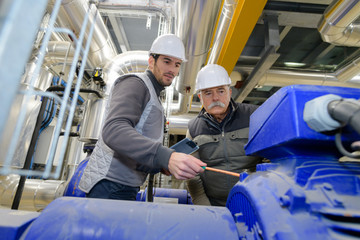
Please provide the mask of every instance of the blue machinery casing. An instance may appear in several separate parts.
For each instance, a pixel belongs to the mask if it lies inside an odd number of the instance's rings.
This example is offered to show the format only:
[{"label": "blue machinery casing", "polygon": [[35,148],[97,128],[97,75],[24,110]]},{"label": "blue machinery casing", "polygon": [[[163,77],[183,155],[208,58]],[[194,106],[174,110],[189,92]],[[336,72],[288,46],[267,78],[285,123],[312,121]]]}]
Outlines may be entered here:
[{"label": "blue machinery casing", "polygon": [[84,171],[86,167],[89,160],[88,156],[87,158],[80,162],[75,171],[66,188],[64,192],[63,196],[85,197],[85,192],[81,191],[78,186]]},{"label": "blue machinery casing", "polygon": [[[358,239],[360,235],[360,164],[350,163],[340,163],[338,159],[340,155],[335,145],[333,136],[316,132],[308,127],[303,120],[303,110],[306,102],[320,96],[331,93],[346,98],[360,98],[360,89],[333,87],[307,86],[290,86],[281,89],[270,98],[251,116],[250,133],[249,141],[245,148],[247,154],[254,154],[268,158],[272,162],[258,165],[256,173],[249,175],[243,173],[240,177],[240,181],[232,188],[227,201],[227,206],[232,213],[239,229],[239,236],[248,239]],[[354,132],[343,130],[343,144],[360,140],[360,136]]]},{"label": "blue machinery casing", "polygon": [[[249,141],[245,149],[247,154],[263,156],[272,162],[257,165],[257,172],[252,174],[242,173],[239,181],[230,192],[226,207],[191,206],[184,195],[180,204],[155,203],[92,199],[73,197],[64,197],[56,199],[38,216],[33,216],[27,221],[19,221],[14,224],[0,226],[0,236],[4,236],[8,239],[17,239],[21,235],[25,239],[237,239],[358,239],[360,235],[360,164],[339,162],[340,155],[334,143],[334,136],[317,132],[308,127],[303,118],[304,104],[310,100],[329,93],[338,95],[344,98],[360,98],[360,89],[298,85],[282,88],[264,103],[251,117]],[[343,129],[343,144],[347,147],[352,142],[360,140],[360,136],[350,129]],[[76,196],[77,179],[68,186],[68,196]],[[174,194],[170,191],[159,194],[168,198]],[[141,193],[138,200],[143,201]]]},{"label": "blue machinery casing", "polygon": [[227,208],[221,207],[213,207],[186,205],[149,203],[134,201],[125,201],[65,197],[54,200],[33,223],[29,231],[24,239],[102,239],[155,239],[234,239],[238,238],[236,227],[231,214]]}]

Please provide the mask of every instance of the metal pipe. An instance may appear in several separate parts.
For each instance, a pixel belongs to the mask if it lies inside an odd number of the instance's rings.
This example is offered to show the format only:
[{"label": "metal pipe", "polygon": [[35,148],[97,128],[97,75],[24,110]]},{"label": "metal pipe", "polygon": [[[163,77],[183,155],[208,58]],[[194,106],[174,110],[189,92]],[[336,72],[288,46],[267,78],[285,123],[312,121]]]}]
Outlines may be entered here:
[{"label": "metal pipe", "polygon": [[325,11],[323,15],[322,19],[319,24],[318,29],[324,42],[328,42],[335,45],[360,47],[360,24],[354,22],[359,17],[360,9],[360,1],[356,0],[346,0],[342,1],[333,2]]},{"label": "metal pipe", "polygon": [[[90,26],[95,24],[94,28],[94,32],[90,49],[89,53],[89,57],[96,67],[102,67],[110,59],[116,55],[115,47],[112,41],[109,33],[98,11],[97,12],[95,7],[90,9],[89,19],[90,23],[87,28],[86,32],[89,32]],[[83,19],[89,9],[89,1],[85,0],[62,0],[60,11],[58,15],[58,22],[61,27],[67,28],[72,30],[77,37],[80,33],[80,31],[83,21]],[[50,13],[54,4],[55,0],[51,0],[51,1],[48,5],[48,10]],[[83,42],[86,43],[88,36],[85,37]],[[93,18],[96,14],[96,18]],[[96,19],[94,23],[93,19]]]},{"label": "metal pipe", "polygon": [[222,11],[220,19],[221,23],[217,29],[216,35],[214,39],[214,42],[207,64],[215,64],[217,61],[219,57],[222,45],[223,45],[232,17],[237,4],[237,1],[233,0],[225,0]]},{"label": "metal pipe", "polygon": [[129,73],[143,72],[147,69],[148,65],[148,60],[149,56],[148,51],[130,51],[123,53],[116,56],[107,62],[103,69],[104,80],[107,84],[105,95],[109,95],[112,86],[116,79],[122,75]]},{"label": "metal pipe", "polygon": [[186,134],[188,127],[188,123],[191,119],[195,118],[198,114],[185,114],[181,115],[176,115],[170,116],[168,120],[169,124],[169,133],[175,135],[186,135]]},{"label": "metal pipe", "polygon": [[146,5],[148,6],[137,5],[136,6],[134,2],[131,4],[124,4],[124,0],[122,4],[116,3],[115,2],[117,1],[103,1],[105,2],[100,2],[98,5],[99,10],[110,10],[119,11],[123,10],[138,11],[143,11],[147,13],[150,12],[158,12],[163,15],[166,20],[166,22],[170,23],[171,22],[171,18],[167,12],[161,7],[156,6],[152,6]]},{"label": "metal pipe", "polygon": [[336,72],[337,79],[341,82],[348,82],[360,73],[360,57],[358,57],[346,66]]},{"label": "metal pipe", "polygon": [[221,1],[215,0],[199,0],[195,1],[179,0],[177,3],[177,14],[176,35],[182,39],[186,50],[186,56],[188,60],[184,65],[180,71],[178,80],[175,85],[175,89],[179,92],[179,109],[178,109],[172,113],[183,113],[188,111],[190,105],[189,103],[195,91],[195,82],[197,73],[205,63],[208,54],[210,50],[211,38],[215,30],[216,21],[220,11]]},{"label": "metal pipe", "polygon": [[107,84],[104,96],[104,98],[100,99],[93,94],[89,94],[89,99],[85,102],[86,108],[84,115],[84,119],[81,125],[80,134],[79,140],[83,142],[96,142],[100,134],[102,125],[104,120],[105,108],[112,86],[116,79],[122,75],[129,73],[138,73],[143,72],[147,69],[148,65],[148,58],[149,56],[147,51],[130,51],[123,53],[116,56],[114,58],[107,62],[103,69],[103,74],[104,80]]},{"label": "metal pipe", "polygon": [[[62,196],[66,186],[65,181],[51,180],[27,179],[25,183],[22,197],[19,206],[19,210],[36,211],[40,211],[44,209],[48,204],[57,198]],[[0,176],[0,205],[3,207],[10,208],[14,198],[14,194],[18,186],[20,175],[11,174],[6,176]]]},{"label": "metal pipe", "polygon": [[[71,63],[73,59],[75,50],[71,43],[67,41],[50,41],[47,46],[45,53],[44,61],[43,65],[46,66],[50,67],[57,64],[62,63],[66,64],[67,63]],[[91,68],[90,69],[94,68],[94,64],[89,57],[87,60],[87,68]],[[33,55],[37,55],[36,51]]]},{"label": "metal pipe", "polygon": [[259,82],[259,86],[276,86],[281,87],[296,84],[316,85],[331,86],[339,86],[356,88],[360,88],[360,84],[350,81],[344,82],[340,82],[337,78],[336,74],[318,73],[292,71],[271,70],[270,68],[263,76]]}]

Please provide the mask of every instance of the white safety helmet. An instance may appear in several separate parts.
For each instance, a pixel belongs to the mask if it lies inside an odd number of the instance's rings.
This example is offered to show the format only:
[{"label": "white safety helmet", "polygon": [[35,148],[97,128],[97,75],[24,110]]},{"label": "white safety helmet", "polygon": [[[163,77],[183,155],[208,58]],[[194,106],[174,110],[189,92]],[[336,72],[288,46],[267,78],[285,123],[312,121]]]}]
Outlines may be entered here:
[{"label": "white safety helmet", "polygon": [[177,58],[182,60],[183,62],[187,61],[185,57],[185,50],[184,45],[181,39],[175,35],[173,34],[166,34],[160,36],[155,39],[150,49],[149,53],[152,54],[157,54],[164,55]]},{"label": "white safety helmet", "polygon": [[196,91],[209,88],[226,85],[230,85],[231,84],[231,80],[226,70],[222,66],[215,64],[208,64],[199,71],[197,75],[196,82]]}]

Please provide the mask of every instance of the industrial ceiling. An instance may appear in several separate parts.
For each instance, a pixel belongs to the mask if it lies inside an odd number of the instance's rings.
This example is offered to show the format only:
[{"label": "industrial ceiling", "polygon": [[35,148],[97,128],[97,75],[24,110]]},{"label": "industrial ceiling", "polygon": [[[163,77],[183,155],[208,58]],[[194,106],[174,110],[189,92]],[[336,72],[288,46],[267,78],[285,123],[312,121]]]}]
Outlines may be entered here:
[{"label": "industrial ceiling", "polygon": [[[337,85],[341,86],[360,87],[360,83],[356,78],[341,80],[337,78],[339,72],[350,64],[356,64],[360,56],[359,43],[344,45],[324,41],[319,30],[319,27],[327,15],[337,10],[330,10],[331,6],[342,4],[347,1],[316,0],[262,1],[266,5],[246,6],[239,7],[241,2],[250,2],[252,1],[222,1],[221,17],[219,13],[219,23],[224,17],[233,19],[238,10],[238,17],[236,21],[244,24],[233,31],[229,27],[228,34],[231,30],[234,37],[223,44],[220,54],[225,54],[225,60],[218,59],[217,63],[223,65],[229,73],[233,72],[233,98],[238,101],[260,104],[282,86],[294,84]],[[152,42],[160,32],[164,21],[164,14],[171,18],[171,32],[176,33],[177,20],[175,11],[176,0],[152,1],[141,1],[116,1],[103,1],[98,7],[111,36],[118,54],[129,51],[140,50],[148,51]],[[252,26],[252,14],[255,18],[254,27],[250,29],[247,38],[245,26]],[[358,4],[349,2],[346,12],[350,8],[357,8],[360,13]],[[243,40],[245,45],[238,54],[234,48],[240,46]],[[228,63],[225,61],[235,57],[235,62]],[[191,12],[187,12],[189,19],[191,19]],[[235,11],[229,13],[230,7]],[[351,22],[356,25],[357,19]],[[157,11],[153,9],[160,9],[163,11]],[[195,5],[197,1],[193,1]]]}]

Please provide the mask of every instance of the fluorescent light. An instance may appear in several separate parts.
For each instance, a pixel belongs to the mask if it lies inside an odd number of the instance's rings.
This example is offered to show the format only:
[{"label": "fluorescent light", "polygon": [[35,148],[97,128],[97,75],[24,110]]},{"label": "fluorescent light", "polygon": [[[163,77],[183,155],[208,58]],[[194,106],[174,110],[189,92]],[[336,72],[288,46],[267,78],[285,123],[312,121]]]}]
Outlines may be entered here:
[{"label": "fluorescent light", "polygon": [[301,67],[307,65],[304,63],[290,62],[284,62],[284,65],[288,67]]}]

